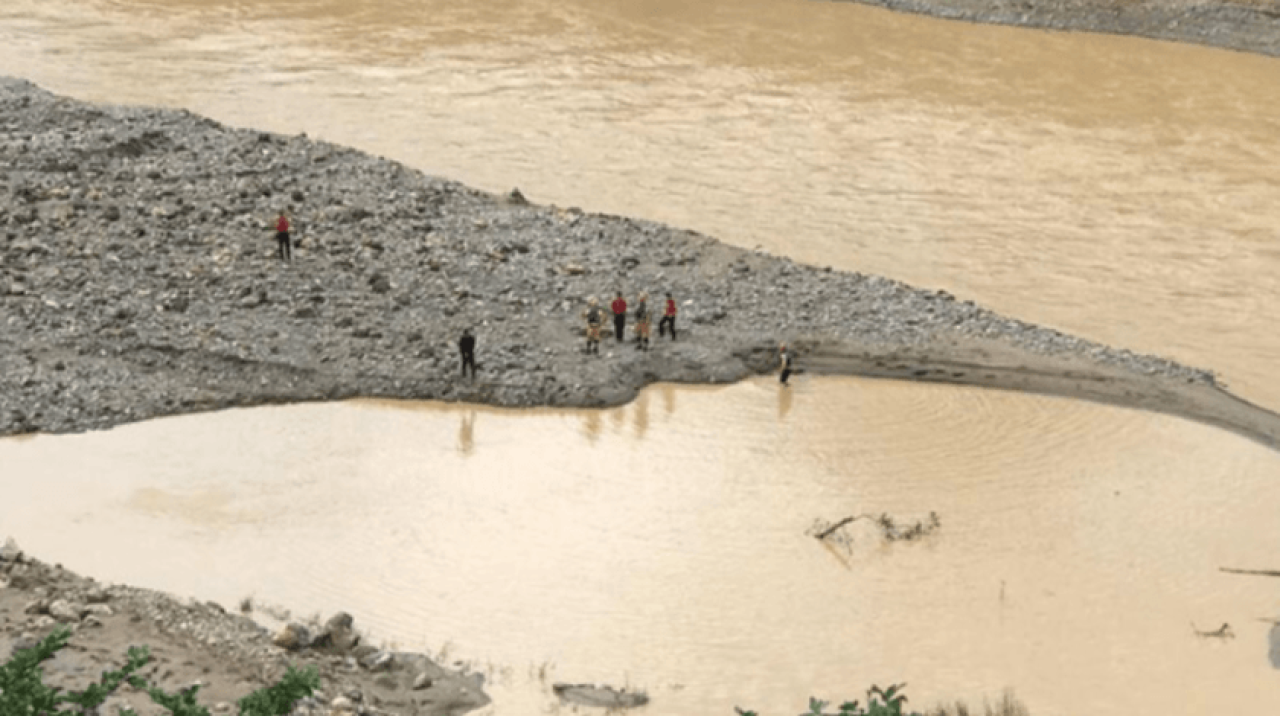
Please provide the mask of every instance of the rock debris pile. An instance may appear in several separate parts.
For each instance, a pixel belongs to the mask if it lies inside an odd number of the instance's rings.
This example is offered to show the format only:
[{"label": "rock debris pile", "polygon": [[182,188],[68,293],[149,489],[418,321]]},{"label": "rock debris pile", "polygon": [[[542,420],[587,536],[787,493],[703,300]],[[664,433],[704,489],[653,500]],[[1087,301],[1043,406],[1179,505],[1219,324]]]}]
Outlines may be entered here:
[{"label": "rock debris pile", "polygon": [[[68,646],[46,665],[46,684],[82,690],[105,670],[122,667],[128,645],[147,645],[155,658],[140,674],[170,693],[198,684],[200,701],[215,714],[234,713],[233,703],[252,691],[277,681],[290,664],[298,668],[315,667],[321,677],[321,690],[298,703],[291,716],[430,716],[464,713],[489,703],[480,674],[446,669],[424,655],[383,649],[362,642],[350,614],[339,612],[312,632],[300,623],[289,623],[274,636],[246,616],[231,614],[215,603],[180,599],[156,591],[124,586],[107,586],[29,557],[10,538],[0,550],[0,664],[18,650],[33,646],[57,625],[67,625],[74,633]],[[142,716],[165,714],[146,694],[125,685],[105,706],[103,713],[115,714],[118,707],[129,706]]]},{"label": "rock debris pile", "polygon": [[[1211,384],[1213,376],[1162,359],[1115,350],[1001,316],[943,292],[919,290],[885,278],[830,270],[721,244],[709,237],[647,221],[530,204],[519,191],[496,197],[389,161],[302,136],[289,137],[227,127],[184,111],[91,105],[48,93],[23,80],[0,79],[0,321],[0,434],[95,429],[154,416],[262,403],[372,396],[468,401],[511,406],[602,406],[623,403],[651,381],[721,383],[771,369],[778,340],[890,349],[929,345],[948,335],[994,340],[1038,354],[1068,354],[1142,374]],[[680,306],[680,341],[658,340],[648,353],[607,340],[599,357],[584,354],[581,313],[591,295],[606,301],[618,289],[630,297],[647,290],[659,311],[662,293],[671,290]],[[478,381],[459,380],[456,338],[465,327],[477,334]],[[292,215],[297,247],[292,264],[276,259],[273,221],[280,210]]]}]

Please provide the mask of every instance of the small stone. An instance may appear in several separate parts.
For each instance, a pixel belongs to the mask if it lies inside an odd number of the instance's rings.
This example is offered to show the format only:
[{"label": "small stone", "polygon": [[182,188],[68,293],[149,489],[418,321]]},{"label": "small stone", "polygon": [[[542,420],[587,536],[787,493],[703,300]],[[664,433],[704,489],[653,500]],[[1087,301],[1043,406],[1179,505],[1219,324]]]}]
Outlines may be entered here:
[{"label": "small stone", "polygon": [[389,292],[392,287],[390,280],[385,274],[379,273],[375,273],[369,280],[369,284],[372,290],[376,293],[383,294]]},{"label": "small stone", "polygon": [[394,658],[390,652],[383,651],[379,651],[365,657],[361,661],[362,665],[371,672],[386,670],[392,665]]},{"label": "small stone", "polygon": [[49,605],[48,611],[50,615],[59,621],[66,623],[76,622],[80,620],[85,613],[85,607],[82,605],[74,604],[63,599],[57,599]]},{"label": "small stone", "polygon": [[412,690],[421,690],[430,688],[433,684],[433,680],[425,671],[417,675],[414,680],[412,686]]},{"label": "small stone", "polygon": [[305,648],[311,644],[311,636],[306,627],[296,623],[289,623],[273,636],[273,644],[281,648],[292,651]]},{"label": "small stone", "polygon": [[24,632],[13,644],[11,650],[11,655],[15,655],[20,652],[35,647],[39,642],[35,636],[29,632]]},{"label": "small stone", "polygon": [[340,712],[354,712],[356,709],[355,705],[351,700],[344,696],[338,696],[329,703],[332,710]]},{"label": "small stone", "polygon": [[114,611],[109,605],[97,603],[87,605],[82,608],[87,614],[102,617],[109,617],[113,615]]}]

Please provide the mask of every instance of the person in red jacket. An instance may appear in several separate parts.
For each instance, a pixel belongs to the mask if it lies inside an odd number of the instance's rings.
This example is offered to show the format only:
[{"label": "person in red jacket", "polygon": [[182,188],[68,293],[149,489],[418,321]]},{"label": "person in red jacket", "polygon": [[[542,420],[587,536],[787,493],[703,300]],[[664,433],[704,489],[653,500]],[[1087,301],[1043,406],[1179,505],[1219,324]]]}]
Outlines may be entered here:
[{"label": "person in red jacket", "polygon": [[671,293],[667,291],[666,296],[664,312],[659,325],[660,337],[666,334],[666,332],[669,328],[672,341],[676,340],[676,330],[675,323],[677,311],[677,307]]},{"label": "person in red jacket", "polygon": [[614,322],[616,341],[621,343],[624,339],[626,318],[627,304],[620,290],[611,304],[611,309],[614,315]]},{"label": "person in red jacket", "polygon": [[276,224],[276,237],[278,244],[279,256],[282,261],[291,261],[291,243],[289,231],[290,227],[289,221],[282,211],[278,217]]}]

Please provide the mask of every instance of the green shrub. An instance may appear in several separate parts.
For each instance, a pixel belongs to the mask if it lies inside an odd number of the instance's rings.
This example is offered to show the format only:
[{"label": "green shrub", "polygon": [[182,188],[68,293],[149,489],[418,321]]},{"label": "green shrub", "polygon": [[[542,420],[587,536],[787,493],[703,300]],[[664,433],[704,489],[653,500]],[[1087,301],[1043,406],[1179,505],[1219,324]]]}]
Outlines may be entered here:
[{"label": "green shrub", "polygon": [[[867,692],[867,703],[864,708],[857,700],[842,703],[836,712],[832,712],[830,716],[922,716],[917,713],[906,713],[901,710],[907,699],[905,695],[901,693],[906,684],[890,685],[886,690],[874,685]],[[829,716],[829,712],[824,711],[829,702],[810,697],[809,702],[809,711],[803,716]],[[756,712],[735,708],[739,716],[757,716]]]},{"label": "green shrub", "polygon": [[[152,659],[147,647],[132,647],[127,651],[127,663],[120,670],[104,672],[98,682],[81,691],[67,692],[44,684],[41,664],[67,645],[70,629],[61,626],[32,648],[20,651],[9,661],[0,667],[0,714],[7,716],[81,716],[93,712],[123,683],[145,690],[153,701],[169,710],[175,716],[210,716],[208,710],[195,702],[198,685],[171,695],[135,674]],[[291,666],[279,682],[254,692],[239,701],[239,716],[287,716],[296,701],[313,693],[319,685],[319,676],[313,666],[300,671]]]},{"label": "green shrub", "polygon": [[[902,691],[907,684],[903,683],[883,689],[873,685],[867,692],[867,701],[865,706],[860,705],[858,700],[842,703],[835,712],[825,712],[828,702],[810,697],[809,710],[801,716],[923,716],[919,713],[902,711],[907,700]],[[1026,708],[1007,691],[995,706],[988,704],[984,707],[984,716],[1029,716]],[[957,703],[953,709],[938,707],[928,712],[928,716],[969,716],[970,712],[967,706]],[[757,716],[756,712],[735,708],[739,716]]]}]

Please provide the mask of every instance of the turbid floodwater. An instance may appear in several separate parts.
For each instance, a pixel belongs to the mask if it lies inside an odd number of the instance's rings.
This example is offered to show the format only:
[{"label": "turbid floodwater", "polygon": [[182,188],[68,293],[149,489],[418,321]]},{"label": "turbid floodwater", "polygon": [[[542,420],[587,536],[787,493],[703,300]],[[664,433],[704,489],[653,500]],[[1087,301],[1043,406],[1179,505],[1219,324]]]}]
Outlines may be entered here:
[{"label": "turbid floodwater", "polygon": [[[647,688],[658,714],[732,714],[734,704],[793,714],[809,695],[839,698],[872,683],[908,681],[914,704],[960,697],[976,704],[1011,687],[1036,715],[1088,714],[1263,712],[1277,704],[1276,675],[1265,655],[1277,588],[1266,579],[1223,574],[1219,567],[1272,565],[1280,530],[1280,456],[1252,442],[1183,420],[1079,402],[972,389],[828,377],[781,391],[767,378],[713,390],[655,385],[626,407],[604,411],[514,411],[419,403],[355,402],[260,408],[164,419],[93,433],[0,442],[6,473],[24,476],[7,487],[0,522],[34,552],[101,577],[215,599],[231,608],[244,596],[322,614],[349,609],[383,640],[469,662],[488,675],[494,714],[538,713],[548,707],[550,681],[595,681]],[[885,511],[904,524],[938,513],[941,528],[922,540],[885,543],[862,521],[847,545],[825,545],[806,533],[816,521]],[[1195,635],[1229,621],[1238,638],[1224,642]]]},{"label": "turbid floodwater", "polygon": [[[844,698],[873,682],[910,681],[913,702],[992,696],[1011,686],[1036,714],[1263,713],[1280,703],[1266,642],[1277,584],[1218,573],[1218,566],[1277,568],[1277,456],[1234,435],[1167,417],[1073,402],[931,386],[814,378],[787,395],[763,379],[719,391],[655,387],[619,411],[524,414],[452,407],[357,403],[272,408],[165,420],[96,434],[0,442],[5,496],[0,525],[36,554],[97,576],[232,602],[249,593],[302,610],[349,609],[381,636],[493,666],[495,714],[525,713],[545,703],[537,668],[549,663],[560,680],[630,681],[652,691],[652,713],[731,713],[734,703],[789,714],[810,695]],[[518,186],[535,201],[662,220],[749,247],[947,290],[1016,317],[1216,370],[1236,393],[1275,409],[1280,260],[1269,210],[1280,202],[1280,93],[1275,59],[1141,40],[953,24],[850,5],[807,2],[586,3],[300,2],[245,3],[12,0],[0,8],[0,69],[85,100],[181,106],[232,124],[324,137],[498,192]],[[815,519],[866,511],[916,519],[936,510],[943,529],[925,542],[833,553],[803,533]],[[1226,620],[1238,636],[1226,643],[1194,636]]]}]

